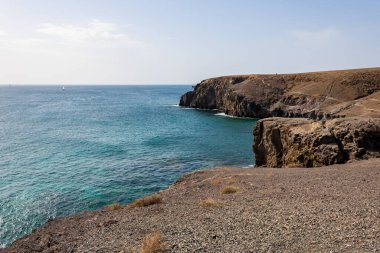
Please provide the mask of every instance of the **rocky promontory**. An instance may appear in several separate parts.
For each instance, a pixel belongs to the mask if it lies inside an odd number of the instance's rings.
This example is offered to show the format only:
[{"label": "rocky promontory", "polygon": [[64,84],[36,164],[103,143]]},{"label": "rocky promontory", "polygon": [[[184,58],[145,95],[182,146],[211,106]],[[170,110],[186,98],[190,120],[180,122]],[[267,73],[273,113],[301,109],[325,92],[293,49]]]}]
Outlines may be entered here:
[{"label": "rocky promontory", "polygon": [[380,157],[380,118],[357,117],[343,118],[321,121],[314,121],[306,119],[271,118],[260,120],[257,124],[254,131],[254,142],[253,147],[255,154],[256,165],[260,166],[264,165],[270,167],[316,167],[349,162],[350,161],[366,159],[376,157]]},{"label": "rocky promontory", "polygon": [[373,157],[380,157],[380,68],[361,69],[291,74],[257,75],[231,76],[207,79],[196,85],[193,90],[183,95],[180,100],[180,106],[207,109],[217,109],[229,115],[243,117],[266,118],[258,121],[254,132],[254,142],[253,149],[255,153],[256,165],[272,167],[313,167],[344,163],[355,160],[367,159]]},{"label": "rocky promontory", "polygon": [[[6,249],[0,249],[0,253],[59,252],[135,252],[145,253],[162,252],[376,252],[380,250],[380,221],[379,217],[380,167],[380,146],[380,68],[279,75],[254,75],[213,78],[203,81],[181,97],[180,105],[205,109],[217,109],[234,116],[263,118],[255,126],[253,147],[258,167],[254,169],[228,168],[209,169],[188,174],[167,189],[124,206],[116,203],[99,210],[53,220],[16,241]],[[319,167],[312,170],[298,167]],[[292,167],[282,169],[277,167]]]},{"label": "rocky promontory", "polygon": [[205,80],[195,86],[193,91],[186,92],[180,99],[180,106],[207,109],[217,109],[229,115],[243,117],[265,118],[270,117],[299,117],[316,119],[357,116],[370,116],[379,115],[380,101],[380,68],[371,68],[367,69],[360,69],[336,71],[317,72],[294,74],[250,75],[218,77]]}]

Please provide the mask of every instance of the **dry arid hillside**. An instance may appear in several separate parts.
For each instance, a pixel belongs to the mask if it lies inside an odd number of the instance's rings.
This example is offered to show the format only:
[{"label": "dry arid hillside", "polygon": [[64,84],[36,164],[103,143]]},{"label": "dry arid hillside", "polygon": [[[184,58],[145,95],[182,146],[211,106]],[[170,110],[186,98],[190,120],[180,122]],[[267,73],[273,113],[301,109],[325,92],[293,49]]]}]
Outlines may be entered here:
[{"label": "dry arid hillside", "polygon": [[254,133],[254,142],[253,147],[257,165],[272,167],[314,167],[334,164],[380,156],[380,68],[362,69],[290,74],[252,75],[230,76],[207,79],[195,86],[193,91],[188,92],[181,97],[180,105],[197,108],[218,109],[233,116],[263,118],[257,123]]},{"label": "dry arid hillside", "polygon": [[357,114],[380,117],[380,68],[360,69],[290,74],[252,75],[230,76],[207,79],[195,86],[194,90],[184,94],[181,98],[180,105],[197,108],[218,109],[233,116],[262,118],[274,116],[287,117],[324,118],[357,116]]}]

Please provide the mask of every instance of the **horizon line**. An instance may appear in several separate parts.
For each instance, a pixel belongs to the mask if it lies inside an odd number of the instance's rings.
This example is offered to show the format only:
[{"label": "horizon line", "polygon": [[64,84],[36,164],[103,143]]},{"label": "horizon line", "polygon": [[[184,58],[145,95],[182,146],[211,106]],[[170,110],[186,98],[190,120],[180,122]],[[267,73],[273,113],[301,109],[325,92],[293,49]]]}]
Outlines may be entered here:
[{"label": "horizon line", "polygon": [[183,83],[153,83],[139,84],[135,84],[131,83],[127,84],[115,83],[117,84],[109,83],[77,83],[79,84],[70,83],[52,84],[54,83],[49,84],[45,83],[40,84],[36,83],[7,83],[0,83],[0,86],[112,86],[162,86],[178,86],[193,85],[195,84],[187,83],[189,84]]}]

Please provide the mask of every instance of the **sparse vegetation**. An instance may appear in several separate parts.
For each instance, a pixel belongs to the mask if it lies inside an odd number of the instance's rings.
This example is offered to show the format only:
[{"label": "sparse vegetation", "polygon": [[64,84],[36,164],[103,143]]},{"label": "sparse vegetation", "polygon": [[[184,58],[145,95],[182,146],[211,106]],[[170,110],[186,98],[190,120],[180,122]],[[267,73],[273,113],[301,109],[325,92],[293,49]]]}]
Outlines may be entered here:
[{"label": "sparse vegetation", "polygon": [[147,235],[142,241],[140,253],[159,253],[163,251],[164,249],[164,247],[161,240],[162,240],[162,236],[160,232],[157,231],[157,232],[152,233]]},{"label": "sparse vegetation", "polygon": [[220,190],[221,194],[230,194],[238,192],[240,189],[239,187],[232,185],[228,185],[230,186],[226,186]]},{"label": "sparse vegetation", "polygon": [[148,196],[137,200],[133,202],[130,206],[131,208],[140,207],[148,206],[150,205],[157,204],[162,202],[162,198],[159,194],[155,194],[155,195]]},{"label": "sparse vegetation", "polygon": [[118,203],[114,203],[106,207],[106,210],[109,211],[113,211],[121,209],[123,207]]},{"label": "sparse vegetation", "polygon": [[219,201],[210,197],[207,198],[200,201],[200,205],[203,207],[220,207],[222,206],[222,202]]},{"label": "sparse vegetation", "polygon": [[237,178],[235,176],[231,176],[229,177],[221,178],[217,177],[210,180],[212,181],[210,181],[213,186],[219,186],[223,183],[229,184],[233,184],[237,182]]}]

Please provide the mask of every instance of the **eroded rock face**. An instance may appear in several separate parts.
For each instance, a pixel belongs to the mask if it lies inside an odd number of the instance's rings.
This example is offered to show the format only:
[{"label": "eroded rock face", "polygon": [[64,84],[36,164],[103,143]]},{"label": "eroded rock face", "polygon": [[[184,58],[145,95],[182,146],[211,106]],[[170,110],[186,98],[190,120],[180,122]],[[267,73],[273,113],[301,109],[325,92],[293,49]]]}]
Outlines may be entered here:
[{"label": "eroded rock face", "polygon": [[278,167],[315,167],[343,163],[353,160],[366,159],[373,157],[380,157],[380,118],[366,118],[354,117],[356,118],[337,119],[316,121],[305,119],[272,118],[259,120],[254,130],[254,142],[253,149],[255,153],[256,164],[259,166]]},{"label": "eroded rock face", "polygon": [[356,159],[363,159],[378,156],[380,137],[379,131],[380,107],[380,68],[346,70],[293,74],[231,76],[207,79],[195,86],[193,91],[188,92],[181,97],[180,106],[208,109],[218,109],[227,114],[240,117],[269,118],[258,122],[254,135],[254,149],[257,165],[265,165],[271,167],[283,167],[292,166],[311,167],[343,163]]},{"label": "eroded rock face", "polygon": [[288,117],[292,118],[299,117],[315,119],[325,119],[355,116],[365,114],[369,116],[379,115],[380,101],[380,68],[372,68],[370,69],[362,69],[294,74],[258,75],[231,76],[207,79],[196,85],[193,90],[183,95],[180,100],[180,106],[207,109],[218,109],[230,115],[242,117],[254,117],[258,118],[275,117]]}]

